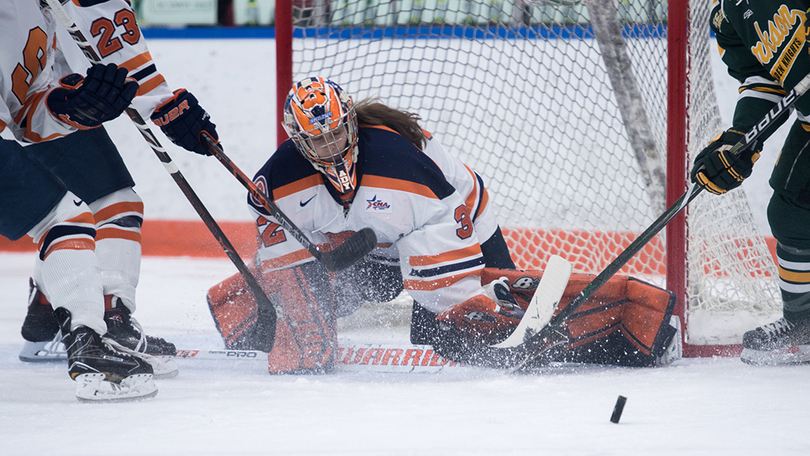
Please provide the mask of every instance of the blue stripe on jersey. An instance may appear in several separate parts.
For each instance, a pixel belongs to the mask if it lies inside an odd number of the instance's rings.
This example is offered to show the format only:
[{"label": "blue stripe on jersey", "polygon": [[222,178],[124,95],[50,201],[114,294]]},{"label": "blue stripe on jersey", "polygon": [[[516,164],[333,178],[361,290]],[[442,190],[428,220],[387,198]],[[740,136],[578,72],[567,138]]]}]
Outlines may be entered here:
[{"label": "blue stripe on jersey", "polygon": [[49,230],[42,243],[42,246],[39,254],[40,260],[44,261],[44,257],[48,250],[51,244],[57,241],[62,237],[77,235],[85,235],[91,238],[95,238],[96,230],[92,228],[82,226],[70,225],[61,225],[57,224]]},{"label": "blue stripe on jersey", "polygon": [[423,185],[431,189],[439,199],[444,199],[453,193],[455,189],[446,179],[440,168],[427,156],[401,135],[387,130],[376,128],[360,127],[359,134],[360,161],[363,163],[361,169],[364,175],[372,175],[408,181]]},{"label": "blue stripe on jersey", "polygon": [[408,276],[425,278],[426,277],[432,277],[442,275],[461,270],[470,269],[485,264],[483,255],[464,262],[428,269],[412,269]]},{"label": "blue stripe on jersey", "polygon": [[135,79],[139,82],[152,74],[157,72],[155,63],[148,66],[142,70],[130,76]]}]

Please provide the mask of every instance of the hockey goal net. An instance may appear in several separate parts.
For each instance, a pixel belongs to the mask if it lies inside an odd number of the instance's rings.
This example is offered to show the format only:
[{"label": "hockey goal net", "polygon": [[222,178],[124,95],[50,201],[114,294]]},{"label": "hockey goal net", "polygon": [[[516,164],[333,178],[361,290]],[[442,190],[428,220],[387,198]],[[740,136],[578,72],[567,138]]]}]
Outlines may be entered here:
[{"label": "hockey goal net", "polygon": [[[542,270],[549,255],[559,254],[573,263],[575,272],[599,273],[687,189],[687,173],[692,157],[722,128],[712,79],[708,0],[576,0],[301,0],[277,5],[278,91],[280,105],[294,80],[318,74],[338,82],[358,100],[376,96],[389,105],[419,113],[425,128],[484,178],[518,268]],[[743,332],[773,317],[781,309],[773,259],[755,223],[743,190],[718,197],[703,194],[620,271],[674,290],[679,297],[676,312],[685,324],[685,355],[735,354]]]}]

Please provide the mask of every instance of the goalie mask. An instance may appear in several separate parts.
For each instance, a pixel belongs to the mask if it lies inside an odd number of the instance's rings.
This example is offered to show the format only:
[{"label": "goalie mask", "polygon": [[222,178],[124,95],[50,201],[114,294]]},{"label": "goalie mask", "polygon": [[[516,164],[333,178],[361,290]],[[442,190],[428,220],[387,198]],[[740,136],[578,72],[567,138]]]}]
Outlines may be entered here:
[{"label": "goalie mask", "polygon": [[283,125],[288,135],[294,142],[298,151],[319,171],[324,174],[340,194],[347,195],[356,189],[357,135],[357,122],[352,97],[335,83],[320,77],[309,77],[295,84],[287,96],[284,107],[284,118]]}]

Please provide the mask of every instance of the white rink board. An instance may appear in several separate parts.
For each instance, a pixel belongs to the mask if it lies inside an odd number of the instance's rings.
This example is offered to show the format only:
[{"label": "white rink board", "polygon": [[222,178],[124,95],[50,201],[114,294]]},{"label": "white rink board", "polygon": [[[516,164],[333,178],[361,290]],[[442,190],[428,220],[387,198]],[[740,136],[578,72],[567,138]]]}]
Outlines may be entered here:
[{"label": "white rink board", "polygon": [[[151,52],[159,68],[173,87],[185,87],[194,93],[212,116],[229,157],[250,177],[269,157],[276,145],[275,82],[275,42],[271,39],[154,39],[149,41]],[[154,219],[197,220],[198,216],[128,119],[120,118],[107,125],[137,183],[136,189],[145,201],[146,217]],[[216,160],[192,154],[171,144],[155,127],[156,133],[186,178],[218,221],[250,221],[245,201],[245,191]],[[743,185],[749,196],[757,223],[765,235],[770,232],[765,221],[765,208],[771,191],[767,184],[770,168],[774,162],[784,136],[783,128],[769,141],[753,175]],[[715,80],[723,119],[730,119],[736,99],[736,82],[727,76],[717,57],[712,53],[715,65]],[[579,199],[557,188],[532,189],[532,197],[550,198],[561,205],[576,206]],[[507,172],[519,177],[521,170],[496,170],[498,159],[493,163],[478,167],[483,176],[490,172]],[[567,217],[595,217],[594,223],[598,223],[598,210],[565,211]],[[429,120],[430,112],[422,114]],[[639,188],[634,184],[627,189]],[[462,157],[464,151],[456,151]]]}]

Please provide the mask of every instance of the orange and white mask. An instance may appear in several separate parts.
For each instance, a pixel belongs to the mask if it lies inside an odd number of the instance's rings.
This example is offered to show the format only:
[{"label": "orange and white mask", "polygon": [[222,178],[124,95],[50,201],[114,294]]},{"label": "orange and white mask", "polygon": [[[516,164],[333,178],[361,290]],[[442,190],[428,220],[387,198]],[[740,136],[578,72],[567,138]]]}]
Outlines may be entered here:
[{"label": "orange and white mask", "polygon": [[358,127],[354,106],[351,96],[335,83],[320,77],[311,77],[294,84],[285,101],[283,126],[301,154],[319,171],[323,173],[340,194],[346,195],[356,190],[357,180],[356,172]]}]

